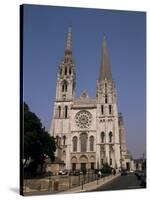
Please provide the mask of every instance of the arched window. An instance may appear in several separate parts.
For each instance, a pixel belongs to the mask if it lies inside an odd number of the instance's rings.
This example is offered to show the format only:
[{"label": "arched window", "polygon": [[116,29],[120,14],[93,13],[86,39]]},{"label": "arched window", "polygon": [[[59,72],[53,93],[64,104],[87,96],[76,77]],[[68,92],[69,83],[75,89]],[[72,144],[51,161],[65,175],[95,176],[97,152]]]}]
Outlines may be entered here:
[{"label": "arched window", "polygon": [[69,74],[70,76],[72,71],[70,66],[69,70]]},{"label": "arched window", "polygon": [[110,165],[112,165],[112,158],[110,158]]},{"label": "arched window", "polygon": [[67,75],[67,67],[65,67],[65,75]]},{"label": "arched window", "polygon": [[90,151],[94,151],[94,136],[90,136]]},{"label": "arched window", "polygon": [[59,140],[59,136],[56,136],[56,142],[58,145]]},{"label": "arched window", "polygon": [[69,117],[68,116],[68,106],[65,106],[65,118]]},{"label": "arched window", "polygon": [[108,103],[108,98],[106,94],[105,97],[105,103]]},{"label": "arched window", "polygon": [[68,84],[66,80],[64,80],[62,84],[62,92],[67,92],[67,88]]},{"label": "arched window", "polygon": [[109,141],[111,144],[112,140],[112,132],[110,130],[109,135]]},{"label": "arched window", "polygon": [[103,132],[101,132],[101,143],[104,143],[105,133]]},{"label": "arched window", "polygon": [[77,150],[77,137],[75,135],[73,138],[73,152],[76,152]]},{"label": "arched window", "polygon": [[60,146],[61,144],[61,138],[58,136],[56,136],[56,142],[57,146]]},{"label": "arched window", "polygon": [[66,143],[66,136],[64,134],[63,139],[63,145],[67,144]]},{"label": "arched window", "polygon": [[58,106],[58,118],[62,117],[61,116],[61,106]]},{"label": "arched window", "polygon": [[113,113],[112,112],[112,107],[113,106],[109,105],[109,114]]},{"label": "arched window", "polygon": [[101,113],[103,116],[104,112],[104,107],[105,106],[101,105]]},{"label": "arched window", "polygon": [[81,148],[81,152],[86,152],[87,150],[87,134],[86,133],[82,133],[80,136],[80,142]]}]

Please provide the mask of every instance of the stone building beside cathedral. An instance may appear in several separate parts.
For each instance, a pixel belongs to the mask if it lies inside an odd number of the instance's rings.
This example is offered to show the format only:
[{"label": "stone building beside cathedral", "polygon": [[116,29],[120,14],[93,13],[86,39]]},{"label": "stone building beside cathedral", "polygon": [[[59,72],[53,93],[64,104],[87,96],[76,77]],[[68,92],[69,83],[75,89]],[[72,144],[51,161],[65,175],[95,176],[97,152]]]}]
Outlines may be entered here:
[{"label": "stone building beside cathedral", "polygon": [[95,94],[95,98],[90,98],[86,90],[81,93],[80,97],[76,97],[75,93],[76,79],[76,67],[73,59],[72,44],[72,32],[70,27],[67,34],[67,39],[64,57],[60,62],[57,74],[56,91],[56,96],[54,104],[53,116],[51,123],[50,134],[56,138],[57,146],[56,156],[60,161],[64,163],[64,169],[72,170],[81,169],[100,169],[104,163],[107,163],[114,168],[118,169],[123,168],[131,168],[126,146],[125,137],[125,132],[122,114],[118,112],[116,89],[112,76],[105,36],[103,37],[102,44],[102,49],[100,69],[100,73],[97,82],[95,85],[96,90]]}]

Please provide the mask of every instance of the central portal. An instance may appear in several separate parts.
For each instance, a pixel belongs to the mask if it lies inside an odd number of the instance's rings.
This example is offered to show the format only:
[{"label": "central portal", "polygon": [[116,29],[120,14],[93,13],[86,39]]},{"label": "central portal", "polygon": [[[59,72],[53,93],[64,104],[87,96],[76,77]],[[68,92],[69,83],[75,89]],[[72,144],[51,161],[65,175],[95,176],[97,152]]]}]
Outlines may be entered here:
[{"label": "central portal", "polygon": [[81,171],[86,171],[86,163],[81,163]]}]

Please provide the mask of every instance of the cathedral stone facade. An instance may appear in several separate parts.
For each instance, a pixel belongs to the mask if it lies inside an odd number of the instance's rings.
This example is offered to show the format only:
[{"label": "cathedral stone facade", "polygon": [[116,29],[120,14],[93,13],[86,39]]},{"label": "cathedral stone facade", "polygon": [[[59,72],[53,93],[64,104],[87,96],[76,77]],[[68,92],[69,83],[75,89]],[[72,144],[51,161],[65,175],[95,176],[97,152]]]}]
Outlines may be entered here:
[{"label": "cathedral stone facade", "polygon": [[60,63],[57,75],[56,94],[54,105],[53,115],[51,123],[50,134],[56,138],[57,146],[56,157],[64,162],[64,169],[72,170],[81,169],[81,170],[88,169],[100,169],[104,163],[108,163],[112,167],[118,169],[122,167],[126,169],[126,158],[127,152],[125,138],[125,132],[122,115],[118,111],[116,92],[115,84],[112,78],[111,70],[105,36],[103,37],[102,44],[102,51],[100,69],[100,74],[97,81],[96,86],[95,98],[90,98],[86,90],[81,93],[80,97],[76,97],[75,93],[76,79],[76,67],[73,59],[72,46],[72,32],[70,27],[67,34],[67,39],[64,57]]}]

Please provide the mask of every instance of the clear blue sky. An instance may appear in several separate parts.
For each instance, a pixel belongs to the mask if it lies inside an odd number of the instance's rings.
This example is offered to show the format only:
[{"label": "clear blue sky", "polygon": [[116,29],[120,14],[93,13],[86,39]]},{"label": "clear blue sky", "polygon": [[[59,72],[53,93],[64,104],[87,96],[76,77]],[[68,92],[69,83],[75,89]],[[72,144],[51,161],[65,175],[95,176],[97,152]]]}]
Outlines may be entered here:
[{"label": "clear blue sky", "polygon": [[64,50],[66,43],[66,37],[68,26],[71,25],[73,34],[73,55],[76,65],[76,96],[79,96],[83,89],[87,89],[90,97],[95,97],[96,89],[96,81],[98,77],[100,61],[102,37],[105,32],[109,53],[113,78],[116,84],[119,112],[123,113],[126,132],[127,147],[134,157],[140,157],[145,150],[146,141],[146,14],[142,12],[105,10],[95,9],[71,8],[48,6],[25,5],[24,16],[24,47],[23,70],[24,74],[23,78],[24,90],[24,99],[32,111],[38,115],[46,129],[49,130],[55,97],[56,81],[56,77],[58,66],[64,55]]}]

